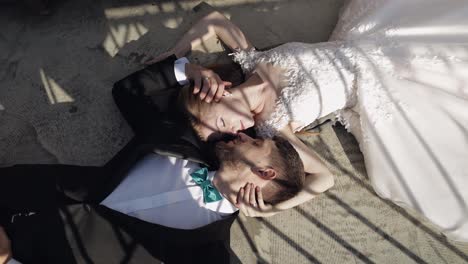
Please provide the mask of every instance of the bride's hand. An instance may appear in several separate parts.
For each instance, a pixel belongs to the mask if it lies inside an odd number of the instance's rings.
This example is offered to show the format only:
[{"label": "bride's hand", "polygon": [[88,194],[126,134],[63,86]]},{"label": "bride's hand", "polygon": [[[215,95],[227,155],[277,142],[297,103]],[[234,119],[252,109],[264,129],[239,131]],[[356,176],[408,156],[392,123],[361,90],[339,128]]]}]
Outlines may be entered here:
[{"label": "bride's hand", "polygon": [[210,103],[213,99],[217,102],[222,98],[220,97],[230,94],[229,92],[224,89],[231,87],[232,83],[231,82],[223,81],[215,72],[211,70],[195,64],[187,63],[185,66],[185,73],[188,79],[193,80],[194,84],[193,94],[199,94],[200,99]]},{"label": "bride's hand", "polygon": [[248,182],[244,187],[242,187],[238,193],[236,205],[243,214],[250,217],[268,217],[274,215],[279,212],[273,208],[273,206],[269,204],[265,204],[263,198],[262,193],[260,187],[254,185]]}]

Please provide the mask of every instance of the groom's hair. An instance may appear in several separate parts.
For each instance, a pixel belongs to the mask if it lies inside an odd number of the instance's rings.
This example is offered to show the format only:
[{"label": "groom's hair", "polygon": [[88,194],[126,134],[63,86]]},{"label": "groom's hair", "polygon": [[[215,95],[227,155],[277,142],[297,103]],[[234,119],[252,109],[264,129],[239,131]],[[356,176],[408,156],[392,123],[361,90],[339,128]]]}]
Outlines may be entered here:
[{"label": "groom's hair", "polygon": [[273,194],[269,197],[265,197],[265,201],[271,204],[276,204],[294,197],[303,188],[305,180],[305,173],[303,163],[298,153],[294,148],[289,141],[280,136],[276,136],[272,139],[275,142],[276,150],[271,152],[270,161],[277,174],[277,176],[264,188],[270,189]]}]

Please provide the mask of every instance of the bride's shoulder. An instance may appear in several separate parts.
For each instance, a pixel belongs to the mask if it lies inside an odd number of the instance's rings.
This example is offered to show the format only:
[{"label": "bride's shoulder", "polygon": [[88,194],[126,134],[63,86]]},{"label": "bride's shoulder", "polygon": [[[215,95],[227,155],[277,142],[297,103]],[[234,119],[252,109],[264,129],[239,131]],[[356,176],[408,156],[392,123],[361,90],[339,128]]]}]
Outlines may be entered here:
[{"label": "bride's shoulder", "polygon": [[276,63],[267,61],[260,61],[254,68],[253,72],[257,73],[264,83],[268,85],[272,89],[276,91],[280,91],[285,84],[286,75],[287,69]]}]

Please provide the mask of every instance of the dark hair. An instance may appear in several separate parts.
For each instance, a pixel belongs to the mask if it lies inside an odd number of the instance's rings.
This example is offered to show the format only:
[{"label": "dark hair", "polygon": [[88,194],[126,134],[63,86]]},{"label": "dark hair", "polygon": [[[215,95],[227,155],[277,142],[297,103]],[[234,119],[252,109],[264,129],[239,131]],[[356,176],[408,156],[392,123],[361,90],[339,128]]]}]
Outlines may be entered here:
[{"label": "dark hair", "polygon": [[293,197],[303,188],[305,179],[304,165],[298,153],[294,148],[289,141],[280,136],[276,136],[272,139],[275,142],[276,150],[271,153],[271,163],[278,175],[269,183],[274,191],[274,194],[266,200],[269,203],[276,204],[289,199]]}]

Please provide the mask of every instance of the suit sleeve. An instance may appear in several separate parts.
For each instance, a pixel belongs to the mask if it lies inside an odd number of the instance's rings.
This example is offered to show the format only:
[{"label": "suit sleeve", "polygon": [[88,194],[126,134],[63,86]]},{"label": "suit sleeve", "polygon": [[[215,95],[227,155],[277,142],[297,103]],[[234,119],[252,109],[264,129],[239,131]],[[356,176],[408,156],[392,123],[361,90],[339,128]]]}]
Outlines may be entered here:
[{"label": "suit sleeve", "polygon": [[[181,86],[177,81],[174,71],[174,63],[177,58],[173,55],[162,61],[151,65],[143,69],[138,71],[115,83],[112,92],[115,101],[120,111],[137,136],[146,135],[155,129],[163,115],[169,108],[165,106],[174,94]],[[156,102],[152,99],[158,95],[163,95],[168,94],[161,102]]]}]

